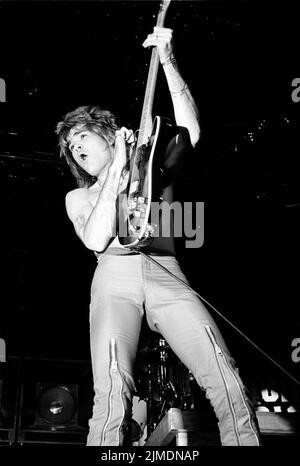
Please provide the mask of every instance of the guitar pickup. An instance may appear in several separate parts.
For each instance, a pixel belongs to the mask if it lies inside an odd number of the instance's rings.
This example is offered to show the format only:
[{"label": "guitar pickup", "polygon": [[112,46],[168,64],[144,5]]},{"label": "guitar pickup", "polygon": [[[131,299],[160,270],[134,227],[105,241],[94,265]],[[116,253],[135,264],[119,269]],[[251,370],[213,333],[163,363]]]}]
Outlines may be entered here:
[{"label": "guitar pickup", "polygon": [[139,211],[140,210],[135,210],[133,214],[134,217],[141,218],[145,218],[145,210]]},{"label": "guitar pickup", "polygon": [[132,209],[136,207],[137,203],[136,197],[135,199],[130,199],[128,204],[130,209]]}]

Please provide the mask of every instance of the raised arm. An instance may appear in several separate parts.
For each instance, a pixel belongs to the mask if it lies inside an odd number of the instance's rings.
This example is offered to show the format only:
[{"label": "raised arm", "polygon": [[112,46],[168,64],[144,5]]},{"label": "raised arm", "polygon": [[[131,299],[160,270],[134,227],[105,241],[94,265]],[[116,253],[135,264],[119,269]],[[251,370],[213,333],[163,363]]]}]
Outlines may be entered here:
[{"label": "raised arm", "polygon": [[179,126],[185,127],[189,132],[191,143],[194,147],[199,139],[200,133],[199,113],[193,97],[188,86],[185,82],[178,68],[174,54],[173,39],[173,30],[168,28],[154,27],[153,33],[149,34],[143,45],[144,47],[157,46],[161,64],[162,64],[164,70],[168,85],[173,104],[174,112],[176,123]]}]

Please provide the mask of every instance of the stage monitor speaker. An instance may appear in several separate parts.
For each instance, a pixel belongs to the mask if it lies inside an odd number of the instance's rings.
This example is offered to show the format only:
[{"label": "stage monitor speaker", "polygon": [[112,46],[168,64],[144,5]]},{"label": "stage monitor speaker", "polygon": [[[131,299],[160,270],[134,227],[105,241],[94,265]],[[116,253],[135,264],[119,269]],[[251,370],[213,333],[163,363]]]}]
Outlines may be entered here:
[{"label": "stage monitor speaker", "polygon": [[22,387],[20,401],[20,412],[18,428],[18,443],[51,444],[60,444],[85,445],[88,431],[88,421],[91,416],[94,392],[93,393],[92,373],[89,361],[54,360],[45,359],[41,360],[28,358],[24,360],[23,365]]},{"label": "stage monitor speaker", "polygon": [[70,384],[51,384],[37,383],[37,389],[35,426],[56,426],[54,427],[65,426],[78,425],[78,385]]}]

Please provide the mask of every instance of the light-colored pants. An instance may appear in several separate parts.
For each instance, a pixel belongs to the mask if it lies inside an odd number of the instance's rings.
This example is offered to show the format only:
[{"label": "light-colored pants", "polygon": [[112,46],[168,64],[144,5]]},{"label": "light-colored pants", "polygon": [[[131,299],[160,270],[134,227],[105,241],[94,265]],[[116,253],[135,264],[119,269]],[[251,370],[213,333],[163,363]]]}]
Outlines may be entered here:
[{"label": "light-colored pants", "polygon": [[[89,422],[90,427],[87,445],[119,446],[125,445],[127,428],[130,421],[132,396],[135,390],[133,371],[142,320],[145,311],[148,324],[152,330],[161,334],[172,350],[192,373],[199,385],[203,388],[215,411],[218,421],[222,445],[260,445],[256,417],[232,358],[213,319],[197,296],[142,255],[132,255],[122,256],[105,254],[100,257],[91,286],[90,326],[91,338],[91,353],[95,391],[93,415]],[[186,280],[175,258],[171,256],[154,256],[154,258],[180,278]]]}]

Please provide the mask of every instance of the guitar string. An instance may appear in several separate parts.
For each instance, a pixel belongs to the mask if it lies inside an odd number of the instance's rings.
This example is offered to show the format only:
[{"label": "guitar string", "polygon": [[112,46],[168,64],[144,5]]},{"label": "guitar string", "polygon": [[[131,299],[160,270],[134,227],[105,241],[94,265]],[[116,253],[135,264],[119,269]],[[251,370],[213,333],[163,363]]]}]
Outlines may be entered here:
[{"label": "guitar string", "polygon": [[297,384],[300,385],[300,381],[298,380],[262,349],[255,343],[244,333],[218,310],[208,301],[198,293],[185,281],[178,277],[165,267],[147,254],[139,250],[140,254],[144,257],[158,266],[176,280],[181,283],[191,291],[197,296],[211,308],[223,319],[232,327],[244,338],[261,353],[276,366],[282,371]]}]

